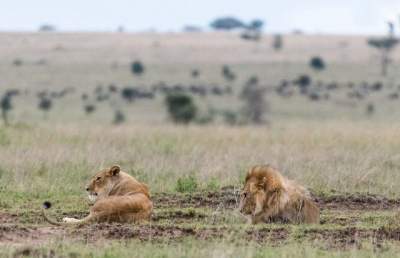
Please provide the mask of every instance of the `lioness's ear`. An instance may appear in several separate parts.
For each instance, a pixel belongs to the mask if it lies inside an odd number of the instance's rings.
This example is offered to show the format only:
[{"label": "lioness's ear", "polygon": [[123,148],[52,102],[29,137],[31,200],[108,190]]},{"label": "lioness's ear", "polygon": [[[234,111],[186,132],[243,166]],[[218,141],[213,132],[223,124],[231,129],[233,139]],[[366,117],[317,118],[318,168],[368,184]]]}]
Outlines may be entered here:
[{"label": "lioness's ear", "polygon": [[111,167],[109,171],[109,173],[112,177],[113,176],[117,175],[120,171],[120,166],[116,165],[115,165]]}]

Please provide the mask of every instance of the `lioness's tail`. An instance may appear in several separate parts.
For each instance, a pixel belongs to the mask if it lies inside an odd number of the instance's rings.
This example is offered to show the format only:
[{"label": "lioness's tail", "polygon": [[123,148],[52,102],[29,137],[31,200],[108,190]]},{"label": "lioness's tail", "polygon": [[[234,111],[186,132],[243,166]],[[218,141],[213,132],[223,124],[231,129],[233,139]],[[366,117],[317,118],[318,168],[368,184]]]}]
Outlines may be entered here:
[{"label": "lioness's tail", "polygon": [[47,216],[46,211],[47,209],[51,208],[52,204],[48,201],[45,201],[43,204],[42,208],[41,212],[42,210],[42,215],[47,222],[53,225],[59,226],[63,226],[67,224],[66,223],[58,222],[52,219]]}]

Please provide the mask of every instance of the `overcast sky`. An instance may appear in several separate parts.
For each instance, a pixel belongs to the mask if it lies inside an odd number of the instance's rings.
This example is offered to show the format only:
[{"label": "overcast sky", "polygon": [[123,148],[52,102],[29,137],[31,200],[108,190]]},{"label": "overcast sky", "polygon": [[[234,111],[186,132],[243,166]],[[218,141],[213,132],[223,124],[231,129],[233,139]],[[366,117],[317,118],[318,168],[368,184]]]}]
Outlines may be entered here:
[{"label": "overcast sky", "polygon": [[289,32],[295,29],[300,29],[308,33],[361,34],[379,34],[386,33],[386,21],[391,20],[399,25],[400,0],[260,0],[122,0],[0,0],[0,30],[5,31],[35,30],[44,23],[54,24],[59,30],[66,31],[113,31],[120,25],[124,26],[127,31],[145,31],[151,29],[158,31],[179,31],[183,26],[188,24],[206,27],[212,19],[221,16],[232,15],[246,21],[256,18],[262,18],[266,23],[265,32]]}]

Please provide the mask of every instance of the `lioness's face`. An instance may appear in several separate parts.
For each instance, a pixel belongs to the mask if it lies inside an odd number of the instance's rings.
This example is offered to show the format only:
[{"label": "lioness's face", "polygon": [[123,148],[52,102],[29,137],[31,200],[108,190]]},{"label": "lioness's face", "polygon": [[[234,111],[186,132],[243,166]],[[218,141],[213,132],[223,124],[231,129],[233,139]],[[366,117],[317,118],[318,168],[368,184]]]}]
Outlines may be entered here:
[{"label": "lioness's face", "polygon": [[99,172],[94,176],[92,178],[89,183],[86,187],[86,192],[87,190],[89,200],[92,202],[98,201],[97,200],[105,197],[108,196],[114,185],[115,177],[119,176],[118,175],[120,170],[118,166],[114,166],[109,169],[106,169]]}]

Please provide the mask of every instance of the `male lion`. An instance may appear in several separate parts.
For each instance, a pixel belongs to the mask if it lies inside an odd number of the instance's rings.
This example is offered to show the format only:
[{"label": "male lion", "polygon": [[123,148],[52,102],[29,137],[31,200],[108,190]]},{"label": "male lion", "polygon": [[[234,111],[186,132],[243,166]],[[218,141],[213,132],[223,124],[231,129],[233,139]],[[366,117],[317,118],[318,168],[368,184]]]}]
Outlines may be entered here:
[{"label": "male lion", "polygon": [[135,222],[145,220],[149,220],[152,212],[153,206],[147,185],[139,182],[136,179],[124,172],[120,171],[120,167],[115,165],[108,169],[105,169],[97,173],[90,181],[86,188],[86,190],[89,196],[89,200],[93,202],[89,215],[81,220],[73,218],[63,218],[63,222],[58,222],[51,219],[45,214],[45,209],[50,208],[51,204],[45,201],[42,211],[45,220],[54,225],[83,224],[94,222]]},{"label": "male lion", "polygon": [[240,212],[248,217],[249,221],[253,224],[261,222],[281,221],[293,223],[319,223],[319,209],[316,204],[311,198],[310,194],[305,188],[282,176],[279,171],[269,165],[255,166],[248,171],[245,181],[245,185],[241,194],[239,208]]}]

